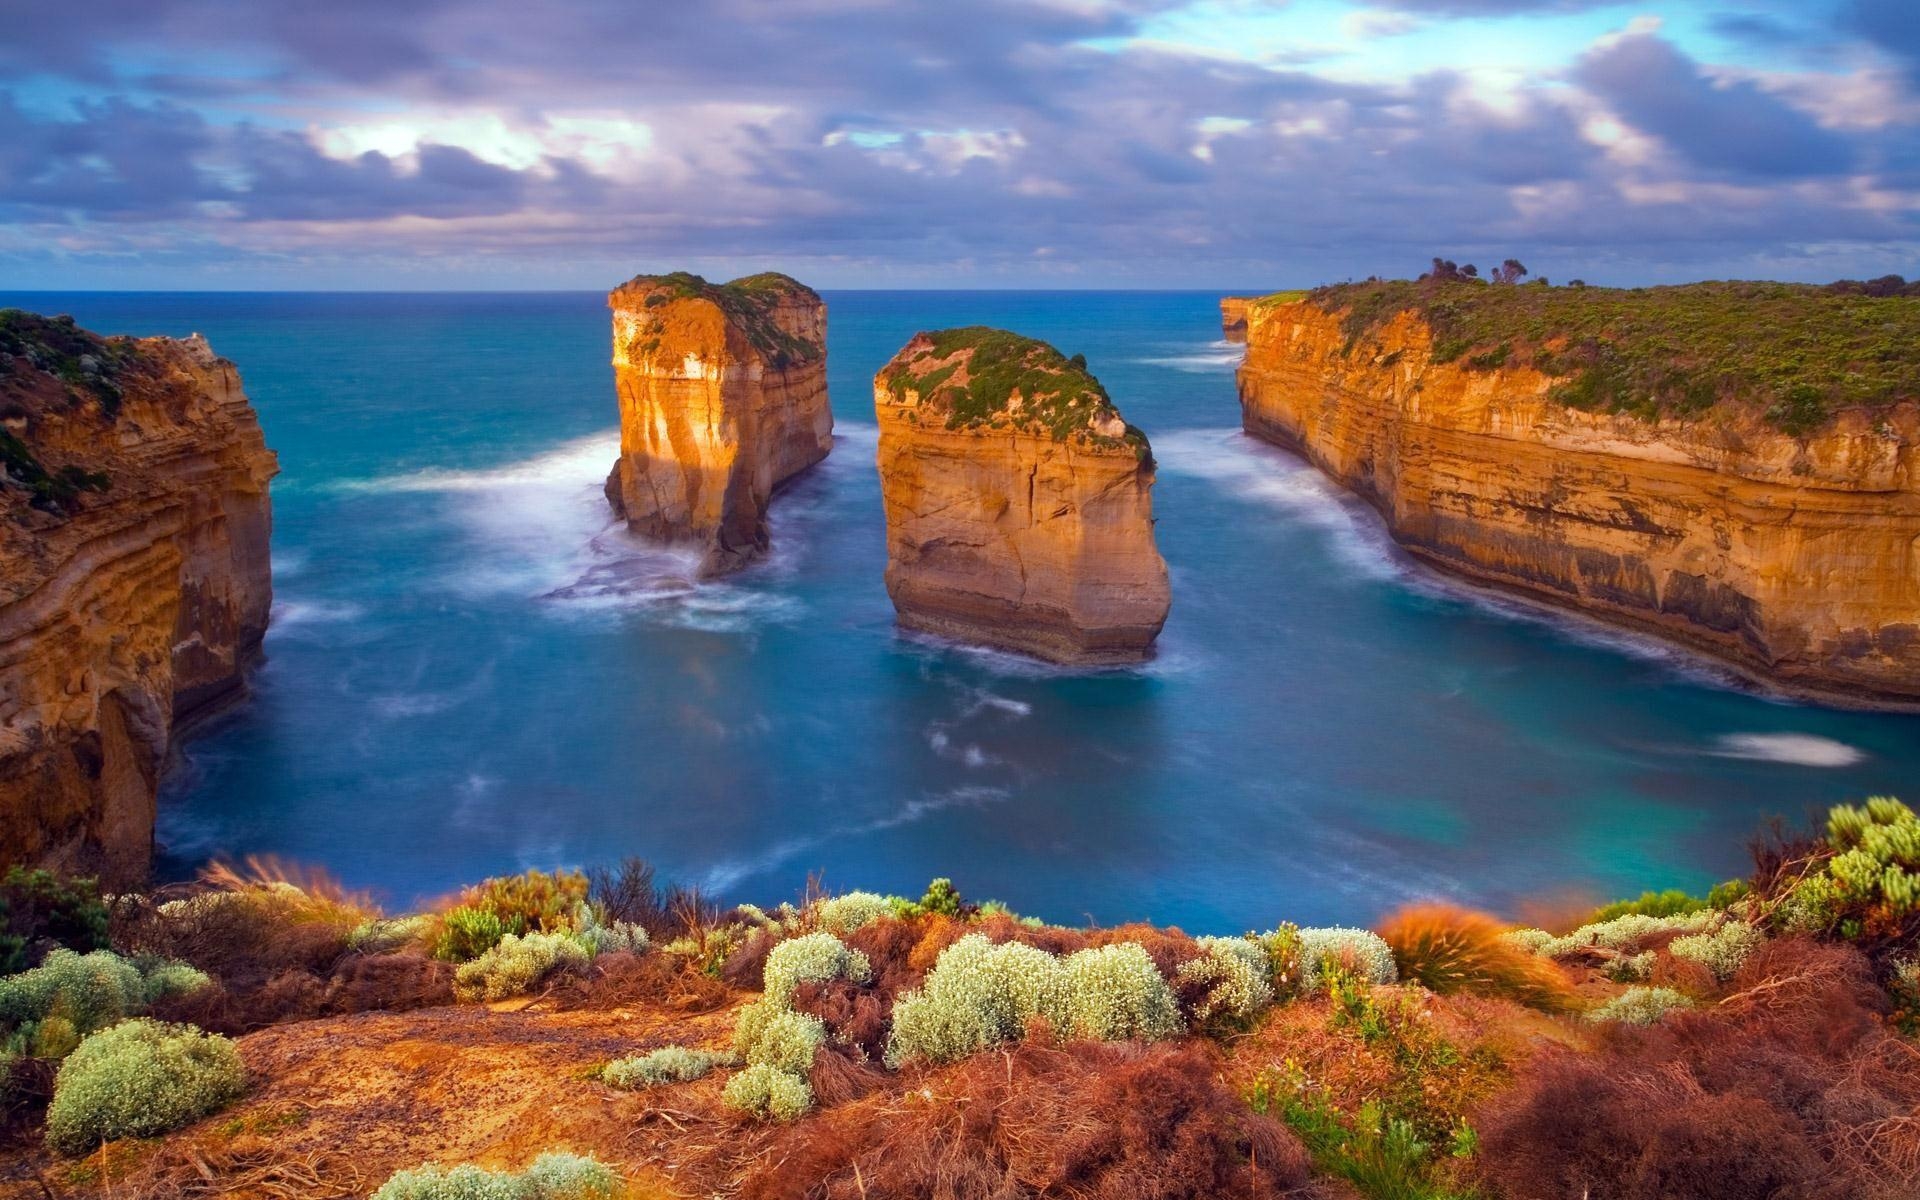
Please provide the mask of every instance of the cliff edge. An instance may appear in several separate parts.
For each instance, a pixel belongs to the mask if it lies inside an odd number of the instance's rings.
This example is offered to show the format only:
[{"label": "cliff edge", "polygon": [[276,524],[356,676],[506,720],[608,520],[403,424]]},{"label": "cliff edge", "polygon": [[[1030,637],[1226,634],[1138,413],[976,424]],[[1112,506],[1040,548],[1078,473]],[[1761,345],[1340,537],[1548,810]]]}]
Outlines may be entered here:
[{"label": "cliff edge", "polygon": [[621,419],[621,451],[607,482],[608,501],[633,530],[655,540],[700,546],[702,576],[723,575],[750,564],[768,549],[767,506],[778,486],[825,457],[832,445],[832,423],[825,372],[826,305],[815,292],[787,276],[767,272],[716,286],[693,274],[637,277],[611,293],[613,356]]},{"label": "cliff edge", "polygon": [[239,692],[263,638],[271,608],[269,480],[278,472],[235,368],[199,338],[102,338],[60,319],[0,310],[0,860],[103,871],[110,880],[128,880],[144,872],[151,854],[157,783],[181,723]]},{"label": "cliff edge", "polygon": [[1170,609],[1169,575],[1154,542],[1151,496],[1155,467],[1145,434],[1127,424],[1081,358],[1068,359],[1047,344],[1004,331],[973,327],[916,335],[875,377],[875,399],[888,550],[886,584],[902,626],[1070,664],[1130,663],[1147,657]]},{"label": "cliff edge", "polygon": [[1662,634],[1716,655],[1773,684],[1845,703],[1920,703],[1920,415],[1911,381],[1920,343],[1920,300],[1769,283],[1624,290],[1425,282],[1361,284],[1267,297],[1249,307],[1249,351],[1237,377],[1246,430],[1296,450],[1378,508],[1398,541],[1424,560],[1474,579]]}]

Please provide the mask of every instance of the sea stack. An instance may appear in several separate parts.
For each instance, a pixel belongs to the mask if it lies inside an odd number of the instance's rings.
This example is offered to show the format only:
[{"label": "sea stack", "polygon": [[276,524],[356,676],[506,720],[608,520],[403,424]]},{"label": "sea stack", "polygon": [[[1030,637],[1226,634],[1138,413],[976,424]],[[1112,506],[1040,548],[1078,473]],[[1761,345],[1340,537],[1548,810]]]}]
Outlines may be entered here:
[{"label": "sea stack", "polygon": [[199,338],[101,338],[71,321],[0,309],[0,861],[99,872],[111,883],[131,882],[145,873],[152,853],[157,784],[181,726],[243,692],[246,669],[259,653],[271,606],[269,481],[278,471],[234,367]]},{"label": "sea stack", "polygon": [[762,273],[717,286],[689,273],[638,277],[611,292],[613,356],[621,420],[621,451],[605,486],[609,503],[634,531],[653,540],[699,547],[701,577],[720,576],[747,566],[769,548],[767,505],[779,486],[825,457],[831,448],[833,426],[826,384],[826,306],[815,291],[780,273]]},{"label": "sea stack", "polygon": [[973,327],[918,334],[875,376],[875,400],[888,551],[885,582],[903,627],[1068,664],[1119,664],[1146,659],[1170,609],[1168,572],[1155,544],[1151,503],[1155,464],[1145,434],[1127,424],[1079,355],[1070,360],[1044,342],[1001,330]]},{"label": "sea stack", "polygon": [[1429,281],[1356,284],[1278,295],[1253,303],[1239,389],[1246,431],[1295,450],[1376,506],[1397,541],[1425,560],[1474,580],[1653,632],[1723,658],[1768,683],[1839,703],[1920,703],[1920,414],[1914,370],[1920,355],[1920,298],[1781,284],[1706,284],[1629,290]]},{"label": "sea stack", "polygon": [[1248,318],[1248,308],[1252,301],[1247,297],[1226,297],[1221,299],[1222,326],[1224,339],[1230,343],[1243,343],[1247,342]]}]

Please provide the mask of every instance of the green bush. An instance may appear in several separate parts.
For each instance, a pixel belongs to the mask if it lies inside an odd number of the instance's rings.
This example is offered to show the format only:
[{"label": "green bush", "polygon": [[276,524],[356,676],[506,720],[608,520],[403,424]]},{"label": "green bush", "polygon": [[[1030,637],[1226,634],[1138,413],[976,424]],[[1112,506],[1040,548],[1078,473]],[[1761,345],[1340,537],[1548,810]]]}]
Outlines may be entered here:
[{"label": "green bush", "polygon": [[693,1081],[703,1077],[716,1068],[735,1064],[739,1060],[732,1054],[679,1046],[668,1046],[641,1055],[613,1061],[601,1070],[601,1080],[609,1086],[625,1090],[633,1090],[666,1084]]},{"label": "green bush", "polygon": [[1176,997],[1146,951],[1136,943],[1125,942],[1073,952],[1061,964],[1065,1008],[1059,1031],[1070,1036],[1104,1041],[1157,1040],[1177,1035],[1183,1028]]},{"label": "green bush", "polygon": [[943,950],[920,990],[897,997],[893,1012],[893,1028],[886,1054],[888,1064],[896,1067],[907,1061],[951,1062],[987,1046],[1023,1036],[1029,1023],[1039,1018],[1063,1027],[1063,987],[1058,960],[1044,951],[1018,943],[993,944],[978,934],[965,937]]},{"label": "green bush", "polygon": [[1906,805],[1891,797],[1872,797],[1862,806],[1839,805],[1830,810],[1826,837],[1828,856],[1809,874],[1790,887],[1776,917],[1790,931],[1835,934],[1850,941],[1869,936],[1903,936],[1920,913],[1920,818]]},{"label": "green bush", "polygon": [[126,1021],[86,1038],[65,1060],[56,1076],[54,1097],[47,1114],[47,1140],[52,1148],[65,1155],[85,1154],[103,1142],[129,1137],[151,1137],[174,1130],[230,1104],[244,1093],[247,1079],[239,1055],[230,1041],[186,1025],[170,1025],[142,1018]]},{"label": "green bush", "polygon": [[1651,917],[1665,917],[1691,913],[1709,907],[1709,903],[1678,889],[1669,889],[1662,891],[1645,891],[1637,899],[1616,901],[1597,910],[1589,920],[1588,925],[1608,922],[1620,917],[1634,914]]},{"label": "green bush", "polygon": [[49,871],[13,866],[0,879],[0,974],[10,974],[27,968],[33,943],[51,940],[66,948],[83,952],[109,949],[108,911],[93,878],[62,879]]},{"label": "green bush", "polygon": [[[35,1025],[57,1020],[81,1037],[141,1011],[163,997],[190,993],[210,983],[205,973],[177,961],[137,962],[102,949],[82,955],[63,948],[52,951],[39,967],[0,979],[0,1022],[13,1027],[17,1035],[14,1050],[55,1057],[41,1052],[68,1039],[55,1028],[41,1032]],[[29,1047],[37,1041],[43,1044],[38,1050]]]},{"label": "green bush", "polygon": [[850,949],[831,933],[819,932],[782,941],[769,952],[763,972],[763,989],[766,999],[780,1006],[786,1005],[801,982],[823,982],[840,979],[863,983],[871,978],[871,966],[865,955]]},{"label": "green bush", "polygon": [[435,942],[433,952],[434,957],[446,961],[460,963],[469,962],[490,950],[509,934],[525,932],[524,924],[513,927],[497,913],[490,910],[466,906],[458,906],[443,914],[441,930]]},{"label": "green bush", "polygon": [[844,936],[874,921],[890,915],[893,910],[893,902],[887,897],[870,892],[856,891],[821,901],[816,906],[815,914],[820,924],[826,931],[839,936]]},{"label": "green bush", "polygon": [[1391,948],[1379,935],[1367,930],[1341,927],[1298,929],[1297,934],[1299,947],[1300,993],[1310,995],[1324,988],[1326,981],[1325,970],[1329,964],[1367,984],[1386,984],[1395,982],[1399,976]]},{"label": "green bush", "polygon": [[826,1039],[825,1025],[818,1017],[773,1005],[765,999],[742,1009],[737,1019],[734,1036],[734,1050],[743,1060],[752,1065],[764,1064],[798,1074],[805,1074],[811,1066],[816,1050]]},{"label": "green bush", "polygon": [[1692,1007],[1692,1001],[1681,993],[1665,987],[1632,987],[1589,1012],[1587,1019],[1598,1022],[1614,1021],[1637,1025],[1650,1025],[1656,1023],[1669,1011]]},{"label": "green bush", "polygon": [[507,935],[478,958],[463,964],[455,971],[454,990],[457,998],[468,1001],[495,1001],[524,994],[557,972],[585,968],[591,960],[587,950],[570,935],[533,932],[523,936]]},{"label": "green bush", "polygon": [[589,885],[586,875],[576,872],[531,870],[512,876],[491,878],[463,894],[459,904],[443,915],[441,932],[435,940],[435,956],[447,961],[462,962],[478,957],[506,936],[532,932],[559,933],[575,931],[581,907],[588,901]]},{"label": "green bush", "polygon": [[754,1116],[779,1120],[793,1120],[812,1108],[813,1092],[807,1081],[799,1076],[766,1064],[754,1064],[736,1073],[728,1081],[723,1092],[723,1101],[732,1108]]},{"label": "green bush", "polygon": [[611,1168],[590,1157],[561,1152],[542,1154],[526,1170],[516,1173],[488,1170],[467,1163],[449,1168],[431,1164],[394,1173],[373,1195],[372,1200],[612,1200],[622,1194],[623,1184]]},{"label": "green bush", "polygon": [[949,878],[941,877],[932,880],[917,905],[923,912],[950,917],[959,917],[963,907],[962,896]]},{"label": "green bush", "polygon": [[1765,939],[1764,933],[1756,926],[1744,920],[1729,919],[1712,931],[1678,937],[1669,944],[1669,951],[1676,957],[1700,963],[1710,969],[1719,982],[1730,980],[1745,960]]}]

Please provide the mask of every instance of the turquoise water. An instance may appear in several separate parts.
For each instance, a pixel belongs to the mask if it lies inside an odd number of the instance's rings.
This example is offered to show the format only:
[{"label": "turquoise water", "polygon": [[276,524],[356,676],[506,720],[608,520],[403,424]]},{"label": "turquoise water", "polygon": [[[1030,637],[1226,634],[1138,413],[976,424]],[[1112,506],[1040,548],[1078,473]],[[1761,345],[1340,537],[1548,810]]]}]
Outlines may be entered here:
[{"label": "turquoise water", "polygon": [[[1223,933],[1280,920],[1365,922],[1403,899],[1437,894],[1513,911],[1526,896],[1702,886],[1744,868],[1743,843],[1764,821],[1874,791],[1899,791],[1920,764],[1920,718],[1830,712],[1743,695],[1707,670],[1632,638],[1463,597],[1395,553],[1372,516],[1292,457],[1243,438],[1212,294],[830,293],[830,384],[840,437],[830,458],[777,502],[772,562],[724,585],[687,586],[682,563],[609,528],[600,486],[617,444],[605,306],[598,295],[0,295],[0,303],[69,313],[100,331],[207,335],[241,370],[285,471],[274,486],[277,608],[253,702],[191,745],[163,799],[160,832],[175,871],[217,854],[268,852],[320,864],[401,904],[495,872],[644,855],[669,875],[763,902],[790,896],[818,869],[831,887],[916,892],[935,874],[1055,921],[1149,919]],[[1176,597],[1158,661],[1141,670],[1080,675],[895,635],[885,589],[870,376],[915,330],[975,322],[1008,326],[1084,353],[1131,420],[1149,431],[1162,465],[1155,506]]]}]

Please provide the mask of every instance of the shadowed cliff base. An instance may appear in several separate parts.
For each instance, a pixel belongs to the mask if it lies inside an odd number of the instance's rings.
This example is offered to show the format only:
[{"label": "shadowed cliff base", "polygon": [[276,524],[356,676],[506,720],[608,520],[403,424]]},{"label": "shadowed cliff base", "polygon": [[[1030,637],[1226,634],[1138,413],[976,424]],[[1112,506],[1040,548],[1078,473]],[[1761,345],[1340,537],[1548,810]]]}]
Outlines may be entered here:
[{"label": "shadowed cliff base", "polygon": [[823,459],[832,447],[832,421],[825,375],[826,309],[816,292],[783,275],[765,272],[718,286],[685,272],[636,278],[609,294],[613,317],[613,356],[621,417],[622,450],[607,479],[606,493],[613,512],[643,537],[702,549],[702,576],[726,575],[752,563],[769,549],[766,507],[781,484]]},{"label": "shadowed cliff base", "polygon": [[[1809,698],[1864,707],[1910,707],[1920,702],[1920,575],[1911,564],[1920,529],[1920,496],[1914,490],[1920,411],[1898,374],[1845,372],[1858,356],[1877,359],[1887,323],[1920,317],[1920,298],[1784,285],[1709,285],[1630,291],[1430,280],[1276,294],[1250,307],[1248,358],[1238,374],[1245,429],[1296,451],[1378,508],[1396,540],[1425,561],[1483,584],[1659,633],[1732,664],[1771,687]],[[1801,340],[1832,346],[1814,363]],[[1798,376],[1769,366],[1783,352]],[[1808,392],[1837,371],[1834,391]],[[1648,373],[1657,359],[1671,366],[1657,381]]]},{"label": "shadowed cliff base", "polygon": [[1043,342],[998,330],[970,327],[916,335],[875,377],[875,406],[880,428],[878,459],[887,523],[887,588],[903,627],[1070,664],[1102,665],[1141,661],[1150,655],[1171,603],[1166,567],[1154,543],[1151,499],[1155,466],[1145,433],[1127,424],[1079,355],[1071,360]]},{"label": "shadowed cliff base", "polygon": [[0,310],[0,719],[0,858],[98,869],[118,883],[143,877],[152,851],[156,789],[186,722],[210,715],[244,695],[245,672],[258,658],[271,604],[268,483],[278,469],[234,368],[199,339],[99,337],[64,319]]}]

